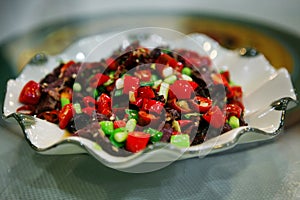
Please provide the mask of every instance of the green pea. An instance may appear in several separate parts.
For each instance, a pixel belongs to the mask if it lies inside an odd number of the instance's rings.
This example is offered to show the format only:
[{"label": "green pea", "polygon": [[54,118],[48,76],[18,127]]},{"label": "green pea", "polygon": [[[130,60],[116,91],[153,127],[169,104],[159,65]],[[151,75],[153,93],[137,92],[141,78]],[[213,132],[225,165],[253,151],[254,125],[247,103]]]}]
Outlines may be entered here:
[{"label": "green pea", "polygon": [[172,135],[171,138],[170,143],[178,147],[182,148],[186,148],[190,146],[190,145],[189,135],[187,134],[180,134],[178,135]]},{"label": "green pea", "polygon": [[184,67],[182,70],[182,74],[184,74],[190,76],[191,76],[192,72],[192,70],[188,67]]},{"label": "green pea", "polygon": [[80,84],[81,83],[76,82],[75,84],[74,82],[73,89],[75,92],[80,92],[82,88]]},{"label": "green pea", "polygon": [[240,125],[239,120],[236,116],[232,116],[230,117],[228,122],[231,127],[234,128],[238,128]]}]

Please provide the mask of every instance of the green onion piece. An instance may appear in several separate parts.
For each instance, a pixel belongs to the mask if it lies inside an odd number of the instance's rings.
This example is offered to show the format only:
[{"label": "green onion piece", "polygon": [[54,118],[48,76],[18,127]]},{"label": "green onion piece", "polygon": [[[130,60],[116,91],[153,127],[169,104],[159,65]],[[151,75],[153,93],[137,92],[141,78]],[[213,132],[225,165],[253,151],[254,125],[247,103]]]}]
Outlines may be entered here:
[{"label": "green onion piece", "polygon": [[150,141],[153,143],[160,141],[163,135],[163,133],[155,129],[149,127],[148,129],[144,130],[145,133],[149,133],[151,135],[150,137]]},{"label": "green onion piece", "polygon": [[133,119],[138,120],[138,111],[130,109],[125,109],[125,113],[128,114],[129,119]]},{"label": "green onion piece", "polygon": [[77,114],[83,113],[82,112],[81,107],[79,103],[74,103],[73,106],[74,109]]},{"label": "green onion piece", "polygon": [[119,143],[123,142],[127,139],[128,133],[125,131],[121,132],[118,132],[114,134],[114,140]]},{"label": "green onion piece", "polygon": [[153,86],[154,85],[154,81],[150,81],[148,82],[142,82],[141,81],[140,86]]},{"label": "green onion piece", "polygon": [[110,135],[113,134],[114,130],[113,122],[111,121],[103,121],[99,122],[99,123],[101,127],[101,128],[106,135]]},{"label": "green onion piece", "polygon": [[183,116],[188,119],[190,119],[188,118],[195,116],[193,117],[200,116],[202,115],[199,113],[187,113],[189,114],[184,114]]},{"label": "green onion piece", "polygon": [[123,90],[121,89],[116,89],[114,93],[114,96],[121,96],[123,94]]},{"label": "green onion piece", "polygon": [[191,76],[192,72],[192,71],[189,67],[185,67],[183,68],[181,73],[186,75]]},{"label": "green onion piece", "polygon": [[161,83],[159,92],[158,93],[159,95],[163,95],[165,99],[165,101],[167,101],[169,88],[171,86],[167,83],[163,82],[164,83]]},{"label": "green onion piece", "polygon": [[171,138],[170,143],[178,147],[182,148],[186,148],[190,146],[190,145],[189,135],[187,134],[180,134],[178,135],[172,135]]},{"label": "green onion piece", "polygon": [[111,71],[109,74],[110,79],[114,79],[114,77],[115,71]]},{"label": "green onion piece", "polygon": [[93,96],[96,100],[99,96],[99,93],[97,89],[96,88],[93,92]]},{"label": "green onion piece", "polygon": [[232,116],[230,117],[228,122],[231,127],[234,128],[238,128],[240,125],[239,120],[236,116]]},{"label": "green onion piece", "polygon": [[62,97],[60,100],[61,104],[61,107],[63,107],[71,102],[70,101],[68,98],[66,98]]},{"label": "green onion piece", "polygon": [[76,92],[80,92],[82,88],[80,84],[80,83],[77,82],[73,84],[73,90]]},{"label": "green onion piece", "polygon": [[114,130],[112,134],[111,134],[109,138],[112,144],[117,147],[119,148],[124,146],[125,142],[125,141],[127,138],[128,133],[126,131],[124,127],[120,128],[118,128]]},{"label": "green onion piece", "polygon": [[152,74],[151,77],[151,79],[149,80],[153,81],[153,82],[158,80],[158,76],[156,74]]},{"label": "green onion piece", "polygon": [[177,79],[176,75],[172,75],[167,77],[164,79],[164,82],[169,84],[173,84]]},{"label": "green onion piece", "polygon": [[133,132],[136,126],[136,120],[135,119],[131,119],[127,121],[125,128],[127,132]]},{"label": "green onion piece", "polygon": [[158,87],[162,82],[162,80],[160,79],[156,81],[155,81],[153,86],[152,87],[153,89],[157,89]]},{"label": "green onion piece", "polygon": [[112,84],[113,82],[114,84],[114,80],[112,79],[110,79],[104,83],[103,86],[105,86],[105,87]]}]

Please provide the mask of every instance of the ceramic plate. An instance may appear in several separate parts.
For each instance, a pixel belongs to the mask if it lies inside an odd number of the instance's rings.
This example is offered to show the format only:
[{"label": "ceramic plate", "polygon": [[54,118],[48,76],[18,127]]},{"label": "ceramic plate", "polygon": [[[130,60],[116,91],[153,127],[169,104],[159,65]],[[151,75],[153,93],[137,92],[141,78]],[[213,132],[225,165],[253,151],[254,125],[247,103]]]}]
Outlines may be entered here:
[{"label": "ceramic plate", "polygon": [[[56,125],[34,117],[14,112],[21,105],[18,101],[18,96],[24,84],[30,80],[34,80],[38,81],[57,66],[61,60],[67,61],[72,60],[81,61],[85,59],[96,59],[87,56],[92,49],[98,44],[113,36],[114,33],[93,36],[82,39],[76,42],[60,54],[53,56],[49,56],[42,54],[35,56],[16,79],[12,79],[8,81],[6,94],[3,109],[3,114],[6,119],[13,118],[19,123],[29,144],[38,152],[45,154],[61,154],[88,153],[93,156],[106,166],[117,169],[130,171],[134,167],[144,163],[169,163],[178,159],[184,159],[194,157],[202,157],[207,155],[226,151],[240,144],[251,144],[272,139],[280,134],[284,123],[286,111],[297,105],[297,98],[288,72],[285,68],[275,69],[262,54],[252,57],[242,57],[239,52],[226,49],[220,46],[217,42],[203,34],[191,34],[179,40],[156,40],[161,36],[159,35],[143,32],[133,37],[148,45],[157,46],[162,43],[171,45],[176,43],[180,48],[190,49],[186,40],[191,39],[201,47],[201,53],[205,53],[210,56],[216,66],[220,69],[229,69],[232,79],[236,84],[241,85],[244,91],[245,119],[249,126],[236,128],[226,133],[211,139],[199,145],[193,146],[187,149],[180,149],[168,144],[160,143],[147,147],[145,150],[135,154],[125,156],[120,154],[116,154],[111,146],[102,146],[90,140],[84,138],[66,135],[64,130],[59,129]],[[125,41],[132,41],[133,35],[125,35],[115,40],[115,46],[109,46],[104,57],[108,55],[116,48]],[[144,171],[150,171],[154,168],[152,168]]]}]

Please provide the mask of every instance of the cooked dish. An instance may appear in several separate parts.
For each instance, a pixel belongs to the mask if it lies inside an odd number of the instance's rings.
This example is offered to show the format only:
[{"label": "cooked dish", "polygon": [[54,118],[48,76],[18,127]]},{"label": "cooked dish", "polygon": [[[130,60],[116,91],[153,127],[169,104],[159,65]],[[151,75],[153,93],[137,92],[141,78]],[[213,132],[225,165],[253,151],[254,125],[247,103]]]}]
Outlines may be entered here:
[{"label": "cooked dish", "polygon": [[24,105],[16,110],[57,124],[61,129],[65,129],[72,134],[98,141],[93,135],[97,133],[101,135],[114,146],[134,153],[143,150],[148,145],[158,142],[169,142],[176,146],[184,148],[201,143],[210,138],[247,124],[244,120],[244,107],[242,99],[243,94],[240,86],[234,84],[230,77],[230,71],[217,72],[213,67],[210,58],[192,51],[183,49],[170,49],[166,47],[159,47],[152,49],[145,48],[136,42],[125,48],[118,49],[109,57],[98,62],[81,63],[73,61],[63,62],[39,82],[29,81],[23,88],[18,99]]}]

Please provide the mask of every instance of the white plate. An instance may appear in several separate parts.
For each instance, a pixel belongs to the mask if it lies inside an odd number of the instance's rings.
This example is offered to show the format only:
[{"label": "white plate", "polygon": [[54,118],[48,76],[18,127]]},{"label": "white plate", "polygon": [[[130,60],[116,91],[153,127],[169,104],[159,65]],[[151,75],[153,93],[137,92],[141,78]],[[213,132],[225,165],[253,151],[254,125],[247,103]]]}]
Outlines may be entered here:
[{"label": "white plate", "polygon": [[[272,139],[280,133],[283,127],[286,110],[296,105],[297,100],[290,76],[286,69],[282,68],[277,70],[272,67],[262,54],[254,57],[243,57],[236,51],[231,51],[223,48],[216,42],[207,36],[200,34],[192,34],[187,37],[166,39],[164,36],[151,32],[151,28],[144,30],[136,30],[133,32],[128,31],[121,34],[110,33],[103,35],[97,35],[79,40],[67,49],[61,54],[53,56],[46,56],[46,61],[42,55],[35,56],[16,79],[8,81],[3,111],[4,118],[9,118],[13,117],[20,125],[28,142],[37,152],[45,154],[71,154],[88,152],[102,163],[109,167],[125,171],[134,172],[140,172],[153,171],[169,164],[178,159],[184,159],[194,157],[202,157],[206,155],[225,151],[232,148],[238,144],[248,143],[251,144]],[[18,101],[18,96],[25,83],[30,80],[40,80],[57,66],[61,60],[67,61],[69,60],[82,61],[86,58],[90,61],[100,60],[100,57],[92,57],[95,55],[109,56],[113,50],[117,48],[121,45],[125,45],[138,38],[142,45],[154,47],[164,44],[171,44],[171,47],[178,47],[190,49],[189,42],[193,42],[202,47],[196,50],[201,54],[207,53],[219,69],[229,69],[232,79],[237,84],[242,86],[244,94],[245,116],[245,120],[248,124],[248,126],[236,128],[226,133],[211,139],[201,144],[185,149],[180,149],[168,144],[164,144],[158,143],[147,148],[143,151],[129,156],[119,156],[108,153],[94,142],[84,138],[72,136],[66,137],[64,130],[59,129],[57,125],[48,122],[31,116],[15,113],[16,109],[21,105]],[[146,163],[163,164],[141,169],[135,167]],[[95,54],[94,52],[100,50],[94,48],[96,43],[106,46],[105,51],[101,50]],[[89,54],[92,49],[93,54]]]}]

